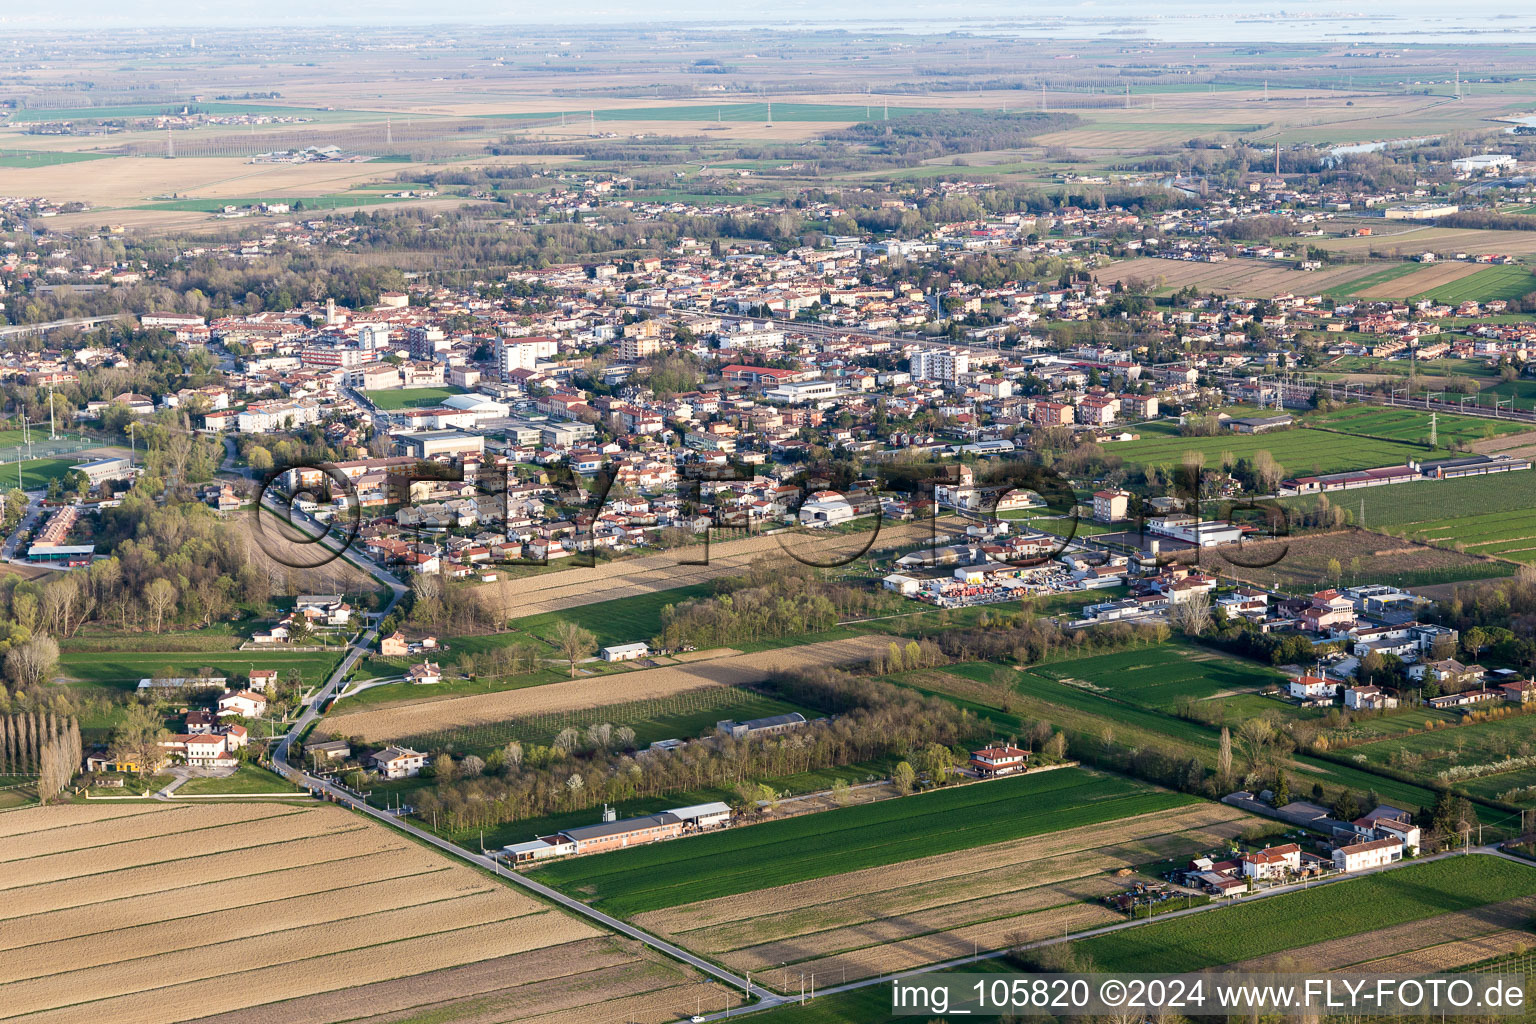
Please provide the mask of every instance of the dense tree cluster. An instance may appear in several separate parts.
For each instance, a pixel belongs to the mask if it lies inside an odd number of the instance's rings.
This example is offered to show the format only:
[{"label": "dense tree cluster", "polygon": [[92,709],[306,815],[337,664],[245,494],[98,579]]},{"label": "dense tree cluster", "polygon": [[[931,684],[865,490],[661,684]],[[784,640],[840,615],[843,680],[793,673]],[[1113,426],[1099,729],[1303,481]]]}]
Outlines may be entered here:
[{"label": "dense tree cluster", "polygon": [[[511,743],[488,758],[453,762],[445,751],[437,754],[439,782],[414,798],[417,816],[449,831],[456,832],[612,803],[708,788],[735,789],[744,796],[765,780],[911,752],[925,763],[933,757],[921,754],[931,743],[943,748],[972,738],[977,723],[969,714],[938,698],[923,698],[903,688],[830,670],[819,670],[771,680],[763,688],[780,697],[826,711],[832,717],[791,732],[764,738],[734,738],[717,734],[667,753],[640,753],[621,745],[623,727],[601,732],[585,748],[575,734],[530,758],[521,743]],[[465,774],[466,762],[475,770]]]}]

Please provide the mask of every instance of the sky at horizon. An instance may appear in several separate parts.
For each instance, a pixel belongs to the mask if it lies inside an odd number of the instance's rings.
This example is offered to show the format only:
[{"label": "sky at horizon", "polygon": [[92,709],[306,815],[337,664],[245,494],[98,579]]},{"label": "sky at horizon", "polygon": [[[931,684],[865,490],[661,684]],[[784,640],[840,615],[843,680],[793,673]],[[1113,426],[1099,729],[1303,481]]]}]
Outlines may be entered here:
[{"label": "sky at horizon", "polygon": [[454,25],[571,25],[594,26],[649,23],[838,28],[864,32],[884,27],[893,31],[996,31],[1034,35],[1097,35],[1104,31],[1141,32],[1156,38],[1208,39],[1225,31],[1232,41],[1275,37],[1272,31],[1243,19],[1263,19],[1278,24],[1286,37],[1307,33],[1412,38],[1449,31],[1472,42],[1485,35],[1491,43],[1536,33],[1536,6],[1525,0],[1478,0],[1450,7],[1437,0],[1167,0],[1155,6],[1136,0],[1037,0],[1025,6],[1014,0],[967,0],[961,3],[938,0],[851,0],[837,6],[802,0],[733,0],[729,3],[682,0],[660,5],[629,0],[605,0],[578,8],[519,0],[453,0],[433,6],[402,0],[266,0],[262,5],[224,0],[54,0],[50,4],[0,10],[0,30],[91,31],[125,26],[191,28]]}]

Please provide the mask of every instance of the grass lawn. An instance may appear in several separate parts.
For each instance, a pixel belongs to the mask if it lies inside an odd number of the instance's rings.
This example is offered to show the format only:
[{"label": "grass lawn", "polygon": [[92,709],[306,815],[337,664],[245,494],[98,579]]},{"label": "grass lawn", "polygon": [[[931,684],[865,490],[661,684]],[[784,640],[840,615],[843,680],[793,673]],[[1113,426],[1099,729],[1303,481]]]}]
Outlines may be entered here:
[{"label": "grass lawn", "polygon": [[464,389],[454,386],[400,389],[372,390],[365,392],[366,398],[378,408],[385,411],[393,411],[409,408],[435,408],[441,406],[444,399],[466,393]]},{"label": "grass lawn", "polygon": [[275,793],[301,793],[298,789],[276,774],[258,766],[244,764],[237,768],[234,774],[225,778],[196,778],[188,780],[177,789],[176,793],[189,795]]},{"label": "grass lawn", "polygon": [[73,685],[129,692],[135,689],[140,679],[155,677],[184,677],[197,675],[202,668],[208,667],[227,675],[248,675],[252,669],[274,668],[285,678],[290,669],[298,668],[309,685],[323,681],[341,660],[341,653],[224,652],[158,653],[93,651],[60,655],[57,679]]},{"label": "grass lawn", "polygon": [[[528,675],[499,678],[482,678],[478,679],[448,678],[438,684],[418,685],[401,682],[373,687],[343,699],[338,705],[339,711],[352,711],[398,703],[405,703],[518,689],[569,680],[568,670],[549,667]],[[354,680],[401,675],[408,661],[404,659],[368,659],[353,675]]]},{"label": "grass lawn", "polygon": [[1152,965],[1164,972],[1193,971],[1489,904],[1536,894],[1536,868],[1488,856],[1450,858],[1293,893],[1083,940],[1075,945],[1101,971],[1137,971]]},{"label": "grass lawn", "polygon": [[[226,652],[233,651],[248,639],[253,626],[248,619],[247,623],[236,624],[221,622],[202,629],[173,630],[160,634],[141,634],[136,637],[133,645],[140,654],[154,650],[172,652],[192,652],[203,651]],[[123,645],[123,634],[112,626],[88,625],[73,636],[59,639],[61,651],[68,653],[120,650]]]},{"label": "grass lawn", "polygon": [[713,583],[703,583],[626,598],[592,604],[515,619],[509,623],[507,633],[498,635],[510,642],[520,638],[520,634],[529,634],[552,642],[560,622],[571,622],[592,632],[600,647],[639,641],[648,642],[661,631],[661,611],[665,606],[713,596],[716,591]]},{"label": "grass lawn", "polygon": [[670,906],[852,871],[1176,807],[1194,802],[1195,798],[1085,769],[1070,768],[1004,780],[942,789],[903,799],[841,809],[665,843],[567,860],[533,871],[534,877],[581,897],[610,912],[629,915]]},{"label": "grass lawn", "polygon": [[[1513,397],[1513,407],[1525,411],[1529,411],[1536,407],[1536,380],[1522,378],[1513,381],[1501,382],[1483,392],[1479,397],[1480,403],[1487,407],[1491,407],[1495,394],[1500,400]],[[1489,396],[1487,401],[1483,401],[1483,396]]]}]

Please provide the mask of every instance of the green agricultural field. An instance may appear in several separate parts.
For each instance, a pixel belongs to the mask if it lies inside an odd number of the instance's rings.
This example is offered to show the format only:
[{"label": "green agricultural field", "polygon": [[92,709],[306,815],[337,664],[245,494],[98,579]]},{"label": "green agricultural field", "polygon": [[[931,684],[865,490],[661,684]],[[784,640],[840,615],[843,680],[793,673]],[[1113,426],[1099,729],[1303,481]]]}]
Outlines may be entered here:
[{"label": "green agricultural field", "polygon": [[716,589],[711,582],[571,608],[512,620],[506,633],[498,634],[508,642],[523,638],[525,634],[552,641],[560,622],[571,622],[592,632],[600,646],[642,641],[649,642],[661,629],[661,611],[665,606],[713,596]]},{"label": "green agricultural field", "polygon": [[1075,947],[1093,961],[1096,971],[1140,971],[1154,963],[1160,971],[1185,972],[1235,962],[1329,940],[1536,894],[1536,868],[1487,855],[1445,859],[1259,900],[1249,904],[1128,929],[1080,941]]},{"label": "green agricultural field", "polygon": [[0,150],[0,168],[30,168],[61,165],[71,163],[110,158],[112,154],[104,154],[58,151],[59,152],[13,149]]},{"label": "green agricultural field", "polygon": [[410,408],[434,408],[440,406],[446,398],[464,394],[465,390],[455,386],[444,386],[403,389],[373,390],[365,393],[368,400],[381,410],[394,411]]},{"label": "green agricultural field", "polygon": [[1536,410],[1536,380],[1522,378],[1517,380],[1502,382],[1486,389],[1477,396],[1479,404],[1485,408],[1491,408],[1494,401],[1513,398],[1512,406],[1507,404],[1503,408],[1513,408],[1524,411]]},{"label": "green agricultural field", "polygon": [[[1350,405],[1325,413],[1310,414],[1305,418],[1308,427],[1324,427],[1345,433],[1427,446],[1431,423],[1431,414],[1423,411],[1365,405]],[[1438,445],[1442,447],[1459,442],[1472,442],[1530,430],[1529,424],[1438,412],[1435,416],[1435,429]]]},{"label": "green agricultural field", "polygon": [[1494,300],[1514,301],[1536,290],[1536,277],[1529,268],[1515,265],[1502,265],[1487,268],[1460,279],[1412,297],[1414,299],[1427,298],[1450,305],[1457,305],[1466,301],[1488,302]]},{"label": "green agricultural field", "polygon": [[1326,290],[1324,294],[1337,299],[1343,299],[1379,285],[1388,283],[1422,269],[1421,264],[1405,262],[1388,266],[1365,277],[1346,282]]},{"label": "green agricultural field", "polygon": [[615,727],[627,726],[635,731],[634,745],[641,749],[660,739],[700,737],[724,719],[744,720],[801,711],[807,718],[815,717],[815,710],[738,687],[726,686],[681,693],[663,698],[607,705],[600,708],[515,718],[504,721],[414,735],[399,742],[420,750],[442,750],[483,756],[513,740],[549,745],[564,728],[575,728],[584,735],[588,726],[605,723]]},{"label": "green agricultural field", "polygon": [[1224,434],[1212,437],[1178,437],[1176,426],[1158,423],[1137,426],[1139,440],[1105,445],[1105,454],[1120,457],[1128,466],[1178,467],[1187,453],[1198,452],[1204,455],[1207,466],[1218,465],[1225,452],[1237,458],[1252,458],[1258,451],[1268,451],[1289,475],[1330,473],[1402,464],[1427,456],[1423,445],[1409,445],[1391,441],[1345,437],[1333,433],[1299,428],[1258,435]]},{"label": "green agricultural field", "polygon": [[[1111,695],[1065,684],[1038,674],[1036,667],[1022,673],[994,663],[952,665],[940,670],[901,673],[886,678],[925,694],[941,696],[973,713],[1001,735],[1021,733],[1032,720],[1048,721],[1068,735],[1076,750],[1096,751],[1107,728],[1118,745],[1159,750],[1176,759],[1196,759],[1210,769],[1215,766],[1220,728],[1181,718],[1164,711],[1139,707]],[[1346,788],[1361,797],[1373,790],[1380,799],[1410,810],[1433,806],[1438,795],[1431,789],[1396,780],[1359,767],[1294,753],[1287,761],[1294,791],[1301,792],[1320,782],[1329,795]],[[1247,693],[1212,703],[1232,725],[1266,711],[1297,712]],[[1481,822],[1498,829],[1513,823],[1510,813],[1483,805],[1477,808]],[[1075,662],[1047,662],[1045,667],[1064,671]],[[1267,666],[1255,666],[1256,671],[1268,673]]]},{"label": "green agricultural field", "polygon": [[1192,797],[1154,789],[1144,784],[1083,769],[1074,768],[930,792],[913,797],[839,809],[672,842],[572,859],[535,870],[532,875],[611,912],[627,915],[933,855],[1171,808],[1194,802]]},{"label": "green agricultural field", "polygon": [[186,653],[182,652],[155,653],[94,651],[86,653],[65,653],[59,659],[58,680],[73,685],[127,692],[135,689],[140,679],[156,677],[186,677],[196,675],[204,666],[229,675],[248,675],[252,669],[272,668],[285,677],[291,669],[298,669],[303,675],[305,682],[312,685],[322,682],[341,661],[341,653],[227,652],[215,651]]},{"label": "green agricultural field", "polygon": [[[1330,495],[1328,500],[1353,512],[1357,521],[1362,513],[1367,526],[1441,544],[1462,544],[1468,553],[1494,556],[1521,562],[1536,562],[1536,471],[1524,471],[1444,481],[1427,481],[1357,489]],[[1315,496],[1285,500],[1284,504],[1313,508],[1320,501]]]}]

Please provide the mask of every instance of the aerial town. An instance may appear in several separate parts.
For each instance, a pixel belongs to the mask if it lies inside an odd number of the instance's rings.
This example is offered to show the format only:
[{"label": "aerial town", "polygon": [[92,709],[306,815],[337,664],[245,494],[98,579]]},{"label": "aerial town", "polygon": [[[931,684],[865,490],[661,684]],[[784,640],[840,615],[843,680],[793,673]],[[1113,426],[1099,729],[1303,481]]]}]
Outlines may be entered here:
[{"label": "aerial town", "polygon": [[[1319,976],[1524,977],[1536,932],[1536,98],[1536,32],[1410,47],[1403,19],[1263,12],[1229,39],[1113,3],[1094,32],[992,26],[984,5],[941,31],[907,11],[889,31],[733,23],[717,35],[677,24],[518,27],[470,13],[361,31],[303,12],[262,42],[215,12],[169,14],[164,38],[29,20],[0,55],[0,833],[16,866],[0,1019],[165,1024],[715,1021],[856,1024],[887,1019],[917,976],[931,1021],[997,1015],[970,978],[1310,970]],[[199,915],[229,915],[236,932],[187,933]],[[1054,1018],[1123,1020],[1061,1005]]]}]

